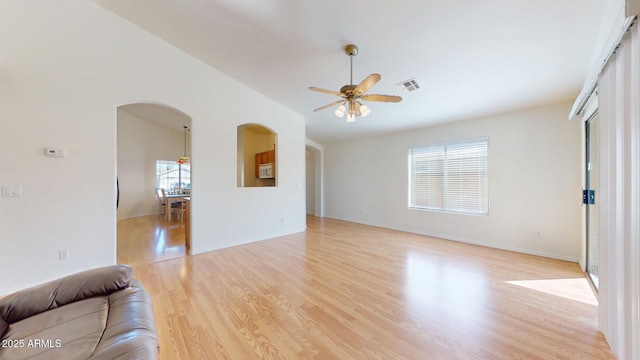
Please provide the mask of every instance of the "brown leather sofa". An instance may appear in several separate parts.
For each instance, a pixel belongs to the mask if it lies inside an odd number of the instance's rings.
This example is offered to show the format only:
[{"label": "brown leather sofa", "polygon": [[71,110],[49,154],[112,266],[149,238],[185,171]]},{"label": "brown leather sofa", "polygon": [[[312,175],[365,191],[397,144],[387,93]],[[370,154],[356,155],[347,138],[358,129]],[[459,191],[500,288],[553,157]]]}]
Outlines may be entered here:
[{"label": "brown leather sofa", "polygon": [[151,300],[139,281],[133,279],[133,271],[129,266],[116,265],[84,271],[34,287],[22,290],[0,298],[0,359],[95,359],[158,359],[158,342]]}]

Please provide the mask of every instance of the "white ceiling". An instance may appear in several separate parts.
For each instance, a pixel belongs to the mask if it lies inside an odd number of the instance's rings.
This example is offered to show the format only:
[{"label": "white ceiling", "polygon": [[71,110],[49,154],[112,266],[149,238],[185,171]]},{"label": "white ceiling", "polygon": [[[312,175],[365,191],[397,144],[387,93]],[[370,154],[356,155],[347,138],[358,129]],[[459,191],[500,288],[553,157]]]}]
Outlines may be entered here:
[{"label": "white ceiling", "polygon": [[136,117],[173,130],[183,132],[185,125],[189,130],[191,127],[191,118],[187,115],[178,110],[156,104],[144,103],[136,103],[120,106],[119,109]]},{"label": "white ceiling", "polygon": [[[512,111],[573,99],[578,93],[593,63],[600,26],[607,6],[607,0],[377,0],[359,1],[335,0],[313,1],[289,0],[134,0],[94,0],[98,4],[162,38],[259,92],[301,114],[306,120],[307,137],[321,143]],[[333,114],[333,108],[317,112],[311,110],[337,100],[337,96],[309,91],[309,85],[334,90],[349,83],[349,58],[344,52],[344,46],[350,43],[357,44],[361,52],[354,59],[354,82],[358,83],[370,73],[380,73],[383,79],[367,93],[401,95],[404,101],[398,103],[368,102],[372,114],[353,123],[347,123]],[[421,89],[409,93],[395,84],[414,77]]]}]

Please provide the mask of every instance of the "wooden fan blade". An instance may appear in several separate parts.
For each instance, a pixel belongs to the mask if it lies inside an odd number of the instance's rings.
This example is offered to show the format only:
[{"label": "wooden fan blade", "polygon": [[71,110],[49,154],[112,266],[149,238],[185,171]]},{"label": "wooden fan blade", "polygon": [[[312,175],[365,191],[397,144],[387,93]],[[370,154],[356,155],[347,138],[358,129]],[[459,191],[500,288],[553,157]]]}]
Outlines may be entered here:
[{"label": "wooden fan blade", "polygon": [[369,101],[386,102],[400,102],[403,98],[399,96],[390,95],[370,94],[369,95],[365,95],[360,98],[363,100]]},{"label": "wooden fan blade", "polygon": [[374,85],[381,79],[381,75],[373,73],[375,74],[370,74],[369,76],[359,83],[357,87],[355,88],[353,92],[357,95],[361,95],[363,94]]},{"label": "wooden fan blade", "polygon": [[334,91],[320,88],[314,87],[309,87],[309,90],[325,93],[334,95],[341,96],[341,93],[339,92]]},{"label": "wooden fan blade", "polygon": [[339,100],[334,102],[318,108],[313,110],[314,112],[317,111],[325,109],[345,102],[345,100]]}]

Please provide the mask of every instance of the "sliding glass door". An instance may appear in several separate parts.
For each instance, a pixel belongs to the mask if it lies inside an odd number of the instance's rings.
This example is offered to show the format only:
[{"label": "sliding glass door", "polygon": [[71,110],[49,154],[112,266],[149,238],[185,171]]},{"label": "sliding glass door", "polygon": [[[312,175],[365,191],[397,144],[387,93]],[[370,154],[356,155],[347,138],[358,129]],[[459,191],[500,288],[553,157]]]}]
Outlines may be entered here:
[{"label": "sliding glass door", "polygon": [[598,238],[598,203],[597,199],[598,191],[598,133],[597,129],[598,113],[596,112],[586,123],[586,185],[586,189],[584,193],[584,201],[586,208],[586,243],[587,256],[586,263],[586,271],[597,290],[598,287],[599,267]]}]

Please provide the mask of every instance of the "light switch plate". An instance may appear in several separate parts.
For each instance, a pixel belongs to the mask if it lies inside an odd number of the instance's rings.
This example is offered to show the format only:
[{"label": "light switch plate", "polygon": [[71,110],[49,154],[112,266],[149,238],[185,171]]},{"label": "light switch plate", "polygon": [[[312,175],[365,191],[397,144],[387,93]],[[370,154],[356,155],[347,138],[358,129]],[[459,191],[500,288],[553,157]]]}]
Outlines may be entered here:
[{"label": "light switch plate", "polygon": [[45,150],[45,155],[51,157],[65,157],[65,153],[64,148],[47,147]]}]

